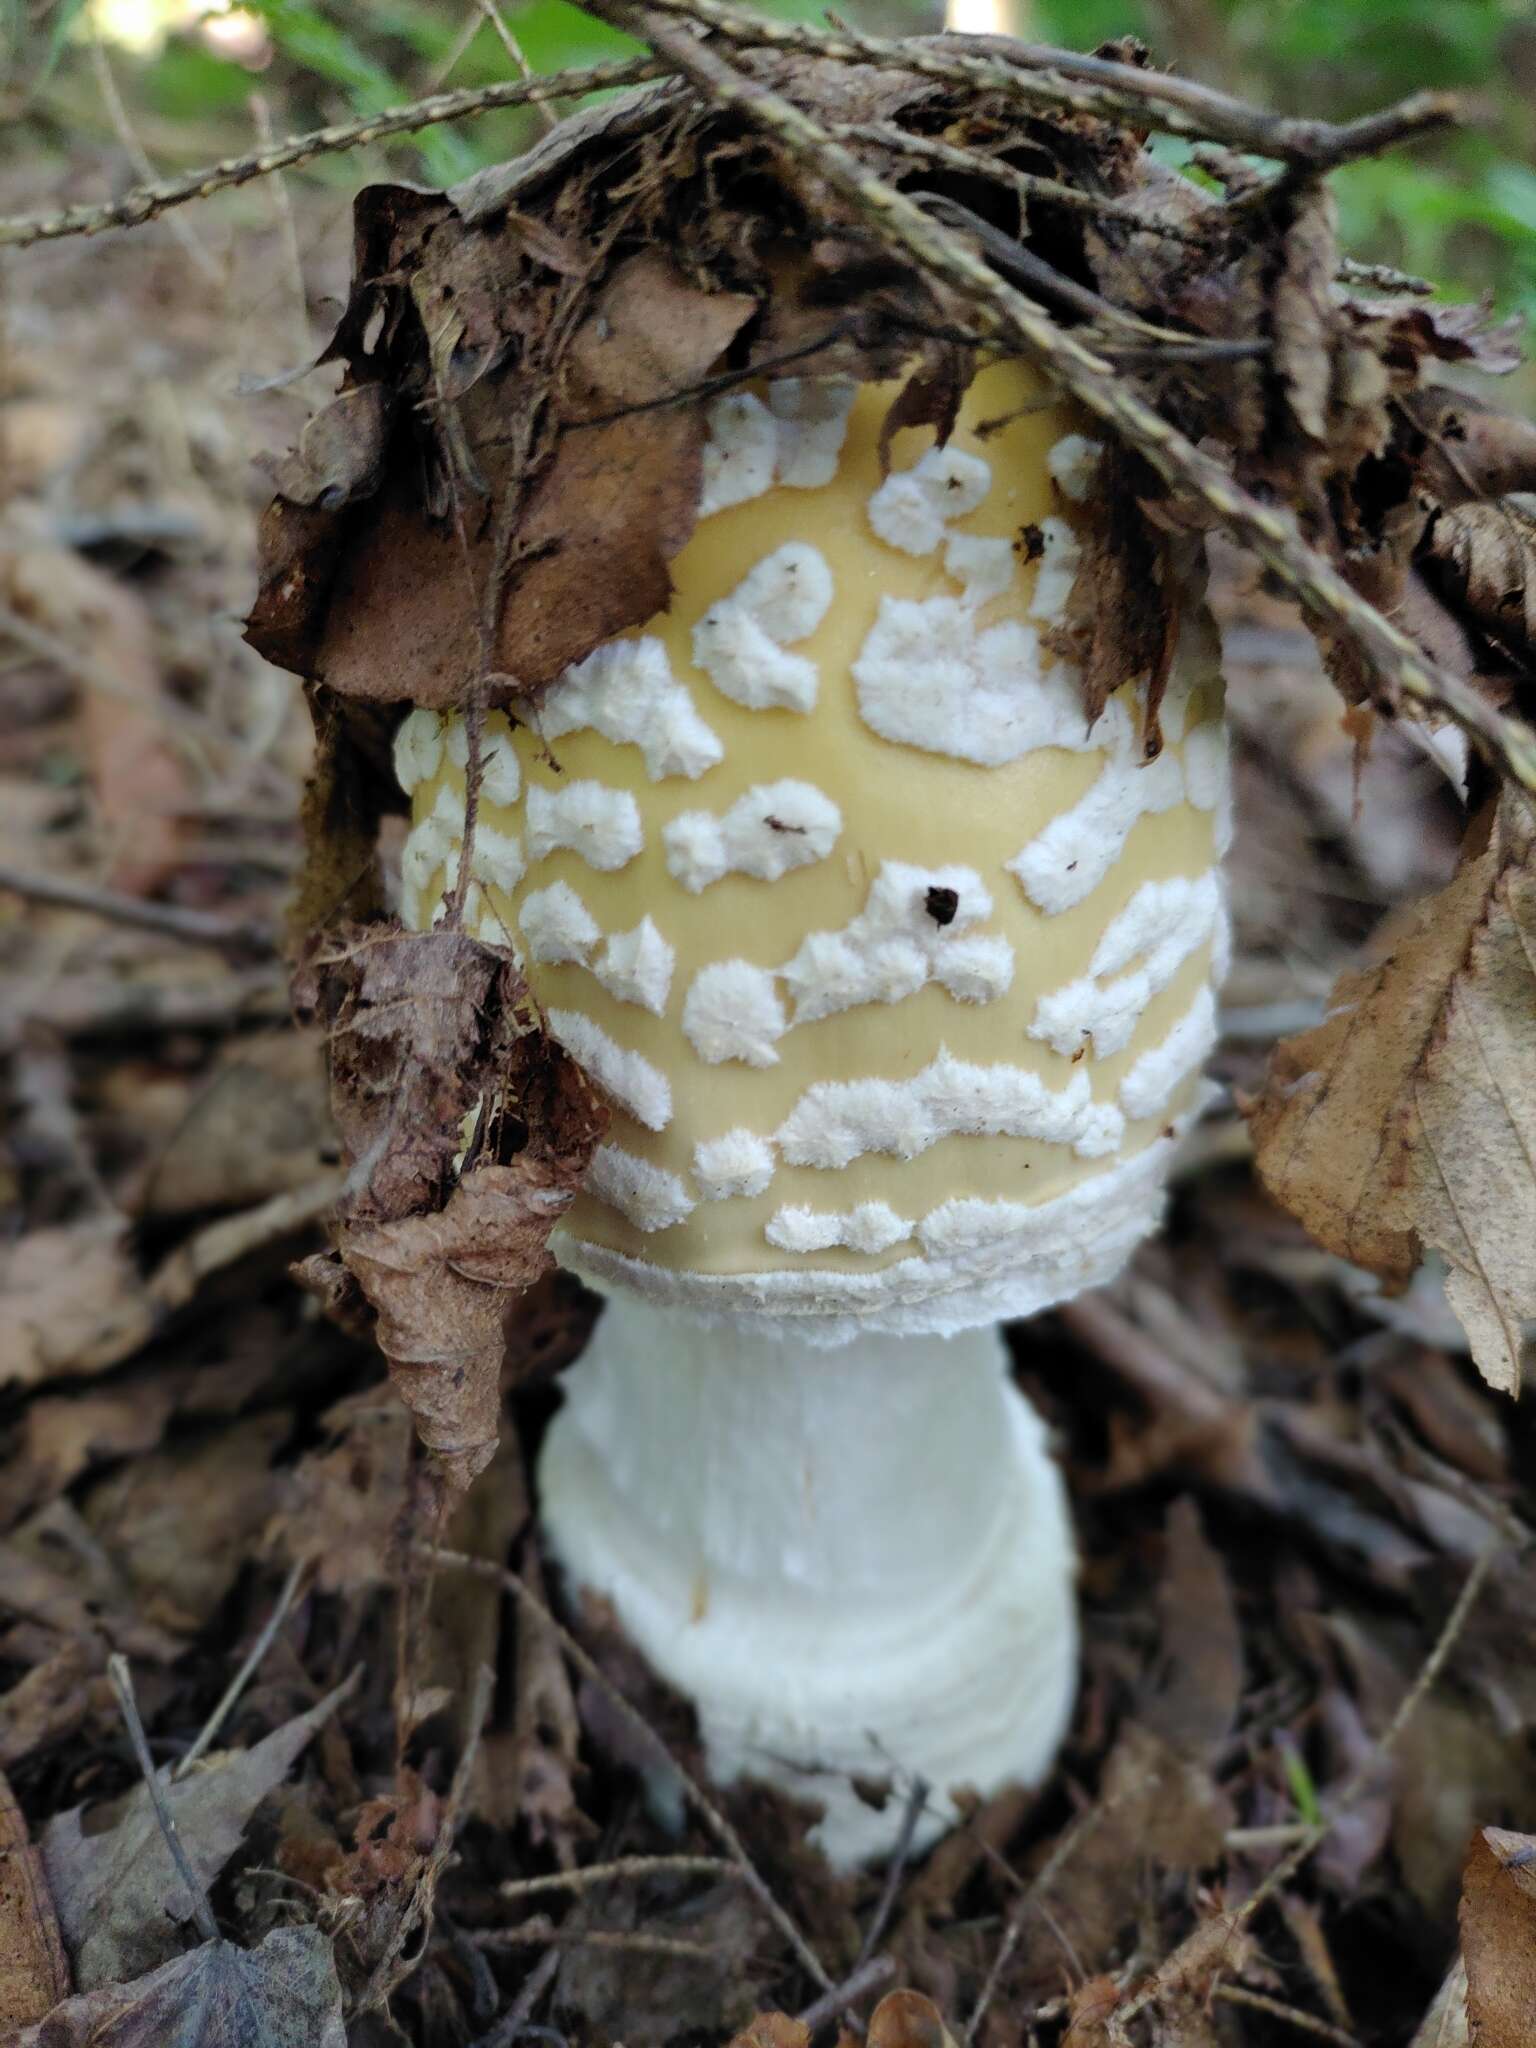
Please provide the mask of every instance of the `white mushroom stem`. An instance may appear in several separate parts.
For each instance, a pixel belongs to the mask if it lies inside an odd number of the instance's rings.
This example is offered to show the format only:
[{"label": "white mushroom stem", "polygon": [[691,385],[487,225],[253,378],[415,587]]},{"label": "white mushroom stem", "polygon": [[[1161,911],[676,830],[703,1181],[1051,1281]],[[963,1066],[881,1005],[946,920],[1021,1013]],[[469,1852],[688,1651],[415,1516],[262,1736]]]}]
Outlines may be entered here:
[{"label": "white mushroom stem", "polygon": [[[712,1779],[766,1779],[826,1808],[813,1837],[837,1866],[889,1853],[900,1823],[903,1787],[919,1776],[932,1788],[917,1841],[930,1842],[955,1820],[951,1790],[1036,1782],[1049,1770],[1070,1709],[1076,1679],[1075,1557],[1063,1489],[1039,1419],[1011,1384],[1007,1353],[995,1326],[945,1338],[866,1334],[830,1351],[771,1324],[761,1333],[713,1329],[623,1294],[609,1301],[589,1347],[564,1379],[565,1403],[551,1428],[540,1466],[544,1527],[572,1587],[607,1597],[656,1671],[696,1703]],[[854,1778],[895,1780],[896,1797],[881,1812],[857,1795]]]}]

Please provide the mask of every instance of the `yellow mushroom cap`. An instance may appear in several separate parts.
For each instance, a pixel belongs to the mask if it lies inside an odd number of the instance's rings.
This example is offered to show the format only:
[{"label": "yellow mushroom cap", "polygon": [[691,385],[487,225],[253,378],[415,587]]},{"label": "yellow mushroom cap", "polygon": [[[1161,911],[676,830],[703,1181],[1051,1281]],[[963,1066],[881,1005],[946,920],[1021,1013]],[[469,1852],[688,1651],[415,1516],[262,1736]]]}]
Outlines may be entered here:
[{"label": "yellow mushroom cap", "polygon": [[[977,375],[945,448],[924,428],[899,431],[883,477],[878,436],[895,387],[788,379],[713,402],[700,524],[675,563],[671,608],[564,673],[522,727],[487,718],[466,920],[483,938],[515,949],[551,1029],[610,1096],[614,1120],[555,1248],[585,1275],[708,1315],[793,1316],[806,1335],[835,1339],[852,1329],[949,1330],[1037,1308],[1107,1278],[1157,1219],[1172,1141],[1192,1113],[1211,1044],[1226,928],[1217,867],[1225,828],[1225,758],[1215,633],[1198,607],[1183,620],[1162,714],[1163,752],[1145,763],[1137,685],[1125,685],[1089,730],[1076,674],[1047,644],[1076,572],[1098,449],[1022,365],[997,363]],[[401,727],[396,766],[414,804],[401,890],[406,923],[429,925],[456,873],[464,826],[467,743],[463,723],[418,710]]]}]

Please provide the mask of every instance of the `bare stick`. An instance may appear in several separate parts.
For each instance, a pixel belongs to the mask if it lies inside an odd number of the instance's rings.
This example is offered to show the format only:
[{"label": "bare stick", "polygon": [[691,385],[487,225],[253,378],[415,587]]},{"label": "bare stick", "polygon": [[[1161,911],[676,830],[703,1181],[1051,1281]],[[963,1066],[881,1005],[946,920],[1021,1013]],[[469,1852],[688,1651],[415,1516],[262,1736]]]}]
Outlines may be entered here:
[{"label": "bare stick", "polygon": [[187,1855],[153,1761],[135,1697],[127,1659],[118,1652],[108,1658],[108,1676],[119,1706],[167,1848],[193,1903],[193,1919],[203,1941],[217,1942],[221,1937],[203,1886]]},{"label": "bare stick", "polygon": [[705,1963],[718,1963],[720,1951],[715,1944],[636,1931],[557,1927],[545,1919],[535,1919],[513,1928],[494,1928],[468,1932],[466,1941],[481,1950],[530,1945],[598,1949],[690,1960]]},{"label": "bare stick", "polygon": [[309,1561],[301,1560],[290,1569],[271,1613],[245,1658],[191,1746],[176,1765],[172,1773],[173,1782],[183,1777],[208,1750],[263,1660],[292,1605]]},{"label": "bare stick", "polygon": [[418,1543],[411,1548],[433,1561],[498,1581],[551,1631],[581,1673],[678,1779],[688,1802],[740,1871],[745,1881],[802,1966],[824,1992],[834,1989],[833,1981],[819,1957],[758,1872],[738,1834],[688,1771],[675,1759],[661,1737],[579,1641],[511,1568],[448,1549]]},{"label": "bare stick", "polygon": [[743,1876],[738,1864],[725,1858],[684,1855],[627,1857],[566,1871],[504,1881],[497,1887],[500,1898],[517,1899],[552,1891],[579,1892],[609,1882],[625,1880],[641,1881],[653,1875],[707,1875],[738,1880]]},{"label": "bare stick", "polygon": [[504,108],[639,83],[664,76],[670,67],[651,58],[615,60],[536,78],[436,94],[349,123],[333,125],[286,138],[272,147],[132,189],[111,202],[70,207],[55,214],[0,218],[0,247],[17,246],[142,224],[170,208],[324,156],[371,144],[387,137]]},{"label": "bare stick", "polygon": [[275,932],[260,923],[239,923],[219,915],[131,896],[85,882],[0,865],[0,887],[35,902],[87,912],[107,920],[152,931],[192,944],[204,945],[247,956],[271,956],[278,951]]},{"label": "bare stick", "polygon": [[1339,2048],[1360,2048],[1359,2037],[1332,2023],[1265,1995],[1237,1985],[1218,1984],[1215,1989],[1215,1998],[1262,2012]]},{"label": "bare stick", "polygon": [[[1294,515],[1248,494],[1219,462],[1195,446],[1141,398],[1112,366],[996,272],[963,238],[944,229],[910,198],[882,182],[801,107],[733,68],[712,49],[656,12],[615,0],[586,0],[588,11],[647,40],[709,97],[740,112],[861,212],[879,234],[965,296],[982,331],[1006,338],[1049,370],[1081,404],[1105,422],[1173,488],[1196,495],[1233,540],[1252,551],[1325,630],[1345,633],[1377,673],[1389,698],[1402,697],[1450,716],[1527,791],[1536,792],[1536,732],[1491,707],[1475,688],[1428,659],[1416,642],[1362,598],[1317,550],[1303,540]],[[715,21],[720,0],[687,0],[705,18]]]},{"label": "bare stick", "polygon": [[896,1965],[890,1956],[876,1956],[865,1961],[851,1972],[848,1977],[805,2008],[797,2015],[798,2021],[813,2032],[829,2020],[842,2014],[848,2005],[889,1980],[895,1973]]}]

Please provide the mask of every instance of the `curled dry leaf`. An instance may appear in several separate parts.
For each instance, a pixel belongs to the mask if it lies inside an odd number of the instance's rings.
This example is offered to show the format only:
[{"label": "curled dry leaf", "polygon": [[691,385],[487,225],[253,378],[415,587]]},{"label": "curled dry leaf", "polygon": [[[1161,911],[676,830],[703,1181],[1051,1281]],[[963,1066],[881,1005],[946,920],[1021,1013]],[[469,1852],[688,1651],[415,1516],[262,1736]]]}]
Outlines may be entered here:
[{"label": "curled dry leaf", "polygon": [[1536,1837],[1490,1827],[1473,1836],[1464,1867],[1460,1920],[1467,1987],[1466,2007],[1476,2048],[1529,2048],[1536,2021]]},{"label": "curled dry leaf", "polygon": [[377,927],[349,929],[313,948],[294,985],[300,1012],[324,1021],[330,1046],[333,1113],[351,1168],[339,1209],[339,1253],[377,1315],[377,1334],[394,1382],[451,1490],[461,1490],[489,1463],[497,1445],[504,1318],[522,1290],[549,1266],[548,1236],[575,1194],[607,1115],[576,1065],[538,1029],[511,959],[450,929],[412,935]]},{"label": "curled dry leaf", "polygon": [[1536,1315],[1536,1171],[1536,1078],[1530,1058],[1530,1028],[1536,995],[1536,826],[1519,797],[1509,796],[1473,830],[1453,883],[1409,913],[1381,964],[1340,979],[1324,1024],[1277,1047],[1264,1093],[1250,1111],[1258,1171],[1270,1191],[1324,1247],[1400,1285],[1406,1283],[1425,1249],[1438,1250],[1448,1263],[1447,1297],[1468,1334],[1474,1358],[1489,1383],[1512,1394],[1519,1386],[1523,1322]]},{"label": "curled dry leaf", "polygon": [[137,1981],[110,1984],[64,2001],[39,2024],[8,2038],[10,2048],[347,2048],[340,1989],[330,1944],[317,1928],[278,1928],[251,1952],[220,1939],[178,1956]]}]

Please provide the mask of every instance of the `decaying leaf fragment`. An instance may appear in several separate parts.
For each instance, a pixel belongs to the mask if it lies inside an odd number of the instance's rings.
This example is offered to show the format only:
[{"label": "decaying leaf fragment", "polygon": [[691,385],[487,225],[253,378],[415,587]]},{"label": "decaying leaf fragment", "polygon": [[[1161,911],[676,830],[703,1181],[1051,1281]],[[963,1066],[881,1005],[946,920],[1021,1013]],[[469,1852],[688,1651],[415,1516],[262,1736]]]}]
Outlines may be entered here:
[{"label": "decaying leaf fragment", "polygon": [[330,1944],[317,1928],[277,1928],[252,1952],[227,1941],[209,1942],[132,1982],[109,1984],[60,2004],[42,2021],[9,2038],[13,2048],[345,2048],[346,2032],[341,2015],[341,1994]]},{"label": "decaying leaf fragment", "polygon": [[446,927],[417,935],[382,926],[350,927],[313,948],[294,985],[300,1013],[324,1022],[330,1049],[333,1110],[351,1168],[338,1213],[338,1254],[377,1315],[377,1337],[395,1383],[451,1490],[467,1486],[495,1455],[504,1318],[522,1290],[549,1265],[548,1235],[574,1196],[607,1114],[575,1063],[538,1029],[511,958]]},{"label": "decaying leaf fragment", "polygon": [[1513,1394],[1519,1387],[1523,1321],[1536,1316],[1536,1068],[1531,1059],[1532,1021],[1536,1016],[1536,822],[1517,793],[1475,825],[1454,882],[1409,913],[1388,956],[1379,965],[1339,981],[1324,1024],[1277,1047],[1264,1095],[1251,1113],[1258,1169],[1269,1191],[1328,1249],[1402,1285],[1426,1249],[1438,1250],[1448,1262],[1447,1296],[1467,1332],[1476,1363],[1492,1385]]},{"label": "decaying leaf fragment", "polygon": [[[54,1817],[41,1839],[41,1854],[79,1989],[87,1992],[157,1967],[177,1955],[183,1945],[182,1926],[193,1917],[194,1905],[177,1873],[146,1786],[131,1792],[114,1827],[85,1834],[79,1807]],[[299,1754],[338,1704],[347,1688],[339,1688],[314,1708],[272,1732],[251,1749],[210,1758],[204,1768],[164,1788],[193,1871],[204,1885],[212,1882],[237,1847],[259,1801],[285,1778]]]}]

